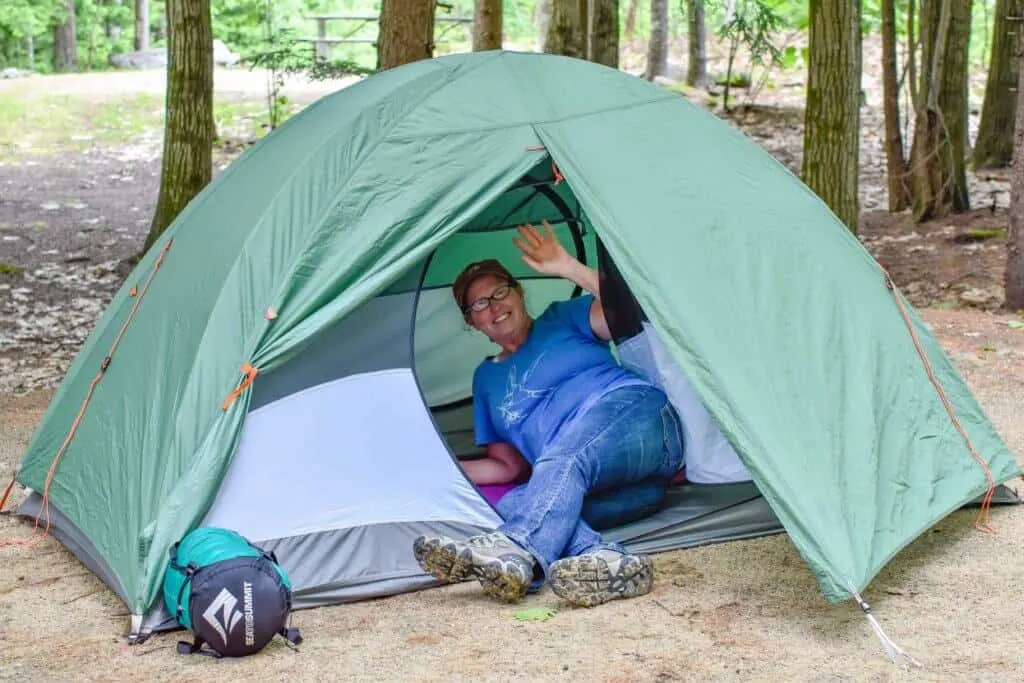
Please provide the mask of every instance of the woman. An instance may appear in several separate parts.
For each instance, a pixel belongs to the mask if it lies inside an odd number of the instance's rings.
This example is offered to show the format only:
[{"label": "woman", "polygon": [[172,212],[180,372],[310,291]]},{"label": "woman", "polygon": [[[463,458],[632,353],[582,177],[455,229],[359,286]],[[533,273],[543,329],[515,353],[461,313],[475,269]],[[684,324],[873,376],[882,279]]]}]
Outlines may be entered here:
[{"label": "woman", "polygon": [[580,516],[587,495],[658,481],[661,488],[683,465],[682,428],[664,393],[647,381],[621,367],[610,352],[610,335],[599,295],[598,274],[569,255],[545,222],[546,235],[530,225],[522,226],[515,241],[526,263],[539,273],[566,278],[590,294],[552,304],[534,321],[527,312],[521,286],[496,259],[471,264],[457,278],[452,291],[466,321],[500,347],[500,352],[478,365],[473,382],[476,441],[486,447],[487,458],[464,463],[468,476],[477,484],[518,481],[532,465],[529,481],[504,497],[497,507],[505,521],[496,532],[459,541],[441,536],[422,536],[414,542],[414,554],[423,568],[439,579],[454,582],[476,577],[488,595],[514,603],[548,579],[555,593],[572,604],[591,606],[616,598],[647,594],[654,578],[651,558],[627,554],[621,546],[606,543]]}]

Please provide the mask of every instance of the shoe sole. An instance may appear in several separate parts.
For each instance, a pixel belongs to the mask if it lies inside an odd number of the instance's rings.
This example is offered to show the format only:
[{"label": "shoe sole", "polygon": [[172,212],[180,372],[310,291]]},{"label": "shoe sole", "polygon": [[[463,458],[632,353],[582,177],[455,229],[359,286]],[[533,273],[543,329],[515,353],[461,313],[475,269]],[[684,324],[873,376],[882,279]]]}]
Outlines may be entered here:
[{"label": "shoe sole", "polygon": [[520,601],[525,595],[529,586],[529,580],[524,580],[521,574],[515,570],[510,571],[505,563],[500,560],[491,560],[481,563],[475,562],[472,551],[466,547],[461,550],[453,543],[443,543],[435,539],[418,539],[414,544],[414,554],[421,567],[437,579],[450,583],[459,583],[476,578],[481,584],[485,594],[502,601],[512,603]]},{"label": "shoe sole", "polygon": [[444,544],[437,539],[427,539],[419,538],[414,543],[413,549],[415,558],[422,568],[436,578],[449,583],[460,583],[474,578],[471,557],[460,557],[451,544]]},{"label": "shoe sole", "polygon": [[591,554],[561,559],[552,565],[549,581],[554,593],[571,604],[584,607],[593,607],[615,599],[637,597],[649,593],[653,585],[654,565],[648,556],[629,556],[619,561],[617,569],[613,573],[604,560]]}]

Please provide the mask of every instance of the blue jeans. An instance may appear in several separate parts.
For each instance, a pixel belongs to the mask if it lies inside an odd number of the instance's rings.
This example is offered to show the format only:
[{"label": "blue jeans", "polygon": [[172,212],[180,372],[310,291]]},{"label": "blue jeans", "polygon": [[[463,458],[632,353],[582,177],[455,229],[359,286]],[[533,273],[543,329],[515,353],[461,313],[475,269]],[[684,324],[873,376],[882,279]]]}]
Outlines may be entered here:
[{"label": "blue jeans", "polygon": [[628,499],[646,505],[658,479],[666,483],[682,466],[684,443],[679,419],[663,392],[650,385],[635,385],[612,391],[595,404],[537,458],[529,481],[506,494],[496,508],[505,521],[498,529],[535,558],[545,579],[549,566],[556,560],[606,548],[624,552],[622,546],[606,543],[582,518],[586,497],[611,496],[613,491],[631,485],[623,494],[646,492]]}]

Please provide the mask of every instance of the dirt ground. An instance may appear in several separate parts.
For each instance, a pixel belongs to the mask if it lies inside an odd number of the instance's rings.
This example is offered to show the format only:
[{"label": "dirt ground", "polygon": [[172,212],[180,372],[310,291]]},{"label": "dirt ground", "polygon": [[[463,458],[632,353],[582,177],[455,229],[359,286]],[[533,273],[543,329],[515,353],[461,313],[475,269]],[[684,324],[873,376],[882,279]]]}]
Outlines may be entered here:
[{"label": "dirt ground", "polygon": [[[591,609],[563,609],[546,621],[516,621],[518,608],[488,602],[472,584],[441,588],[372,601],[296,612],[294,620],[307,640],[295,653],[278,639],[258,656],[232,662],[177,655],[174,646],[181,633],[158,635],[138,647],[124,644],[128,621],[125,606],[57,542],[50,538],[34,549],[0,547],[0,677],[11,680],[193,680],[266,678],[272,680],[594,680],[607,682],[681,680],[901,681],[1019,680],[1024,668],[1024,652],[1020,647],[1020,596],[1024,586],[1019,540],[1024,532],[1024,507],[993,509],[994,536],[974,530],[975,510],[956,512],[897,554],[864,593],[887,634],[924,664],[921,669],[903,670],[888,662],[862,613],[853,604],[827,605],[800,557],[785,535],[656,555],[657,581],[652,595]],[[928,309],[922,312],[1014,452],[1024,454],[1024,332],[1007,327],[1008,315]],[[0,469],[7,472],[21,455],[50,396],[42,392],[4,400],[0,418]],[[25,538],[32,526],[8,517],[0,518],[0,538]],[[557,598],[546,589],[523,606],[557,606]]]},{"label": "dirt ground", "polygon": [[[957,512],[918,539],[885,567],[865,594],[887,634],[925,664],[921,670],[903,671],[888,662],[861,612],[851,604],[828,606],[786,535],[657,555],[657,583],[653,595],[592,610],[561,610],[548,621],[516,621],[516,608],[491,603],[467,585],[295,613],[295,622],[307,638],[297,654],[277,640],[257,657],[231,662],[175,654],[176,634],[160,635],[135,648],[126,645],[127,615],[124,605],[52,538],[33,549],[0,546],[0,678],[7,680],[197,680],[254,678],[316,680],[560,680],[641,681],[664,680],[1019,680],[1024,669],[1017,600],[1024,586],[1024,563],[1017,548],[1024,528],[1024,508],[1001,508],[993,511],[994,536],[973,529],[974,511]],[[0,267],[0,320],[0,371],[16,378],[0,377],[0,471],[5,478],[22,455],[51,394],[51,388],[120,279],[116,263],[133,254],[144,237],[157,195],[159,138],[144,135],[120,145],[90,145],[84,150],[0,162]],[[872,209],[863,213],[859,236],[929,322],[1013,451],[1024,455],[1024,331],[1007,325],[1021,317],[999,309],[1005,248],[1005,182],[972,173],[974,212],[922,225]],[[26,96],[43,91],[102,100],[130,94],[163,92],[162,74],[140,72],[0,81],[0,96],[21,87]],[[756,109],[730,119],[791,168],[799,165],[801,122],[791,109]],[[861,179],[865,207],[882,207],[877,111],[866,107]],[[220,97],[259,98],[263,82],[258,74],[217,72]],[[289,94],[295,101],[311,101],[339,84],[293,84]],[[25,538],[32,526],[2,516],[0,538]],[[545,590],[525,606],[556,605],[555,596]],[[218,164],[228,164],[238,149],[221,149]]]}]

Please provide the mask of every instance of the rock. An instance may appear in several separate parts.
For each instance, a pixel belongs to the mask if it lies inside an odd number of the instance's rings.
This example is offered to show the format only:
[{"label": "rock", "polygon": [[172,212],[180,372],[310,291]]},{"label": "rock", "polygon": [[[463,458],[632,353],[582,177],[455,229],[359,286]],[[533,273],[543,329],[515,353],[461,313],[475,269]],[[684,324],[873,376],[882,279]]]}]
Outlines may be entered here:
[{"label": "rock", "polygon": [[232,51],[219,39],[213,40],[213,57],[215,65],[228,66],[235,66],[240,60],[240,55]]},{"label": "rock", "polygon": [[992,294],[984,290],[976,288],[971,288],[962,292],[959,297],[962,302],[969,305],[978,306],[984,306],[990,303],[993,298]]},{"label": "rock", "polygon": [[158,49],[144,50],[111,55],[109,59],[110,63],[117,68],[128,69],[147,69],[166,68],[167,64],[167,54],[166,49]]},{"label": "rock", "polygon": [[[109,56],[109,61],[113,66],[123,69],[152,69],[167,68],[167,53],[165,48],[156,48],[148,50],[128,52]],[[235,66],[240,60],[239,54],[232,51],[219,39],[214,39],[213,44],[213,56],[214,64],[220,66]]]},{"label": "rock", "polygon": [[0,71],[0,79],[12,79],[32,76],[36,75],[36,72],[28,70],[19,69],[14,67],[8,67]]}]

